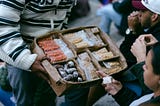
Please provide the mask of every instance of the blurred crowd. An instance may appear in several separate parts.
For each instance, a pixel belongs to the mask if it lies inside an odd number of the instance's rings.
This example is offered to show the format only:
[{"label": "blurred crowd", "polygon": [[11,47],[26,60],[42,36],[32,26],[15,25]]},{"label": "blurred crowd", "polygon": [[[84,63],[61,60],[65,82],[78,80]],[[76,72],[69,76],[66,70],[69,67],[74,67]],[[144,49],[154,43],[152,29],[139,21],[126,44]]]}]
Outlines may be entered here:
[{"label": "blurred crowd", "polygon": [[[121,106],[130,106],[149,105],[154,105],[158,106],[159,104],[160,96],[158,92],[160,91],[160,81],[158,77],[160,77],[160,69],[157,67],[159,63],[158,54],[159,49],[159,45],[160,35],[159,29],[160,27],[160,9],[158,4],[160,1],[156,0],[114,0],[111,2],[109,2],[103,6],[97,11],[97,15],[101,17],[101,21],[99,27],[105,32],[109,35],[110,33],[110,28],[112,21],[119,31],[124,37],[124,40],[120,46],[120,50],[126,59],[128,67],[121,73],[117,75],[113,76],[112,83],[108,83],[102,84],[105,89],[117,102]],[[98,74],[103,77],[109,77],[103,72],[99,70]]]}]

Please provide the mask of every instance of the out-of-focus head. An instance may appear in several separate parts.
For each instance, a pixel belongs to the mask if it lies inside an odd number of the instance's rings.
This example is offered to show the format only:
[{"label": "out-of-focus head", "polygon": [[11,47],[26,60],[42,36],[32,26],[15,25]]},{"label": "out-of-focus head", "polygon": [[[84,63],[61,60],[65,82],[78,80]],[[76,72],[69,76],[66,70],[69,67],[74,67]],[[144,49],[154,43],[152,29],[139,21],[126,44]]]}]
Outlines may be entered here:
[{"label": "out-of-focus head", "polygon": [[152,11],[152,12],[160,15],[160,0],[132,0],[132,3],[133,7],[134,7],[139,10],[148,10]]}]

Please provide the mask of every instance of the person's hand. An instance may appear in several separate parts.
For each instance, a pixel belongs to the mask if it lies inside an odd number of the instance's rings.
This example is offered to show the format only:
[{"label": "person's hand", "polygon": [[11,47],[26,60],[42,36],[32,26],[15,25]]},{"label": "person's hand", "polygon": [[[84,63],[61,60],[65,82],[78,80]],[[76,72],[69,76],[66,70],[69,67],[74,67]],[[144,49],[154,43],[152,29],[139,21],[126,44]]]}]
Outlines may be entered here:
[{"label": "person's hand", "polygon": [[[105,88],[105,92],[106,90],[109,94],[114,95],[118,93],[122,88],[122,84],[118,81],[112,78],[112,82],[111,83],[103,84],[101,85]],[[101,78],[108,76],[102,71],[97,71],[96,73],[101,77],[103,77]]]},{"label": "person's hand", "polygon": [[146,48],[145,41],[144,40],[136,39],[136,40],[131,47],[131,51],[134,56],[136,57],[137,61],[137,63],[144,61],[145,61],[146,57]]},{"label": "person's hand", "polygon": [[48,82],[49,82],[49,77],[47,72],[44,68],[41,63],[45,58],[46,60],[46,57],[37,57],[35,61],[32,65],[30,69],[32,70],[30,71],[34,73]]},{"label": "person's hand", "polygon": [[144,35],[140,35],[138,38],[139,40],[144,41],[145,41],[146,46],[150,46],[158,42],[158,40],[151,34],[142,34]]},{"label": "person's hand", "polygon": [[141,25],[138,17],[139,13],[138,11],[133,11],[128,17],[128,26],[130,30],[131,28],[133,32],[137,32],[141,29]]}]

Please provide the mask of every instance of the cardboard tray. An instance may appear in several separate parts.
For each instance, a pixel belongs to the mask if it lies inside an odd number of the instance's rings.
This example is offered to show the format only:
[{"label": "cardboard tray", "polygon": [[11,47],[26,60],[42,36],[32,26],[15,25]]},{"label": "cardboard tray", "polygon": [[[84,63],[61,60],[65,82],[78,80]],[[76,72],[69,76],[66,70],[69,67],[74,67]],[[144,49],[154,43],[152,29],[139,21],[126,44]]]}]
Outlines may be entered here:
[{"label": "cardboard tray", "polygon": [[[84,51],[87,52],[92,60],[93,64],[94,64],[96,69],[98,70],[102,70],[103,71],[109,75],[115,74],[123,70],[127,67],[126,61],[125,59],[116,45],[110,38],[107,34],[103,33],[98,27],[94,26],[90,26],[86,27],[81,27],[69,29],[57,32],[53,31],[50,32],[46,34],[39,38],[36,38],[34,39],[33,52],[38,54],[40,56],[45,56],[44,51],[39,46],[37,43],[37,40],[47,36],[53,36],[54,34],[58,34],[61,38],[68,46],[74,53],[76,57],[72,58],[76,63],[79,70],[79,74],[80,72],[83,77],[83,81],[82,82],[78,82],[68,81],[64,80],[58,72],[56,68],[54,66],[55,63],[51,63],[47,60],[42,61],[42,64],[46,70],[49,75],[49,77],[50,81],[48,82],[57,95],[57,96],[61,96],[62,95],[68,91],[73,89],[80,88],[89,87],[101,84],[102,80],[102,78],[96,78],[88,80],[85,79],[85,74],[81,67],[79,67],[77,61],[76,61],[77,57],[77,53],[78,54]],[[94,31],[92,31],[93,34],[100,37],[104,44],[105,45],[100,45],[96,46],[81,48],[77,48],[70,42],[64,37],[64,35],[70,33],[74,33],[78,31],[85,30],[87,33],[89,29],[94,29]],[[92,54],[91,52],[100,48],[101,48],[105,46],[110,51],[112,51],[115,56],[112,58],[104,61],[114,61],[114,60],[119,62],[121,68],[117,70],[107,70],[101,66],[100,61],[96,60]],[[69,61],[71,59],[67,59],[67,60],[60,62],[56,62],[61,64],[61,63]]]},{"label": "cardboard tray", "polygon": [[[127,64],[125,59],[124,56],[123,56],[115,42],[113,41],[112,40],[107,34],[103,32],[96,26],[88,26],[84,27],[80,27],[69,29],[62,31],[61,32],[62,36],[63,35],[70,33],[74,33],[77,32],[81,30],[84,30],[88,32],[88,29],[96,29],[95,32],[92,32],[96,35],[100,35],[99,36],[104,43],[104,45],[90,47],[84,48],[77,49],[79,48],[74,47],[77,53],[78,52],[83,52],[81,51],[87,50],[87,51],[91,57],[99,70],[101,70],[110,75],[115,74],[125,69],[126,67],[127,69]],[[112,71],[106,70],[100,66],[99,61],[96,60],[93,56],[92,54],[91,56],[91,51],[97,50],[98,49],[103,47],[107,47],[107,48],[110,52],[111,50],[114,55],[113,58],[105,60],[107,61],[114,60],[115,60],[119,62],[121,66],[121,69],[115,70],[110,70]]]}]

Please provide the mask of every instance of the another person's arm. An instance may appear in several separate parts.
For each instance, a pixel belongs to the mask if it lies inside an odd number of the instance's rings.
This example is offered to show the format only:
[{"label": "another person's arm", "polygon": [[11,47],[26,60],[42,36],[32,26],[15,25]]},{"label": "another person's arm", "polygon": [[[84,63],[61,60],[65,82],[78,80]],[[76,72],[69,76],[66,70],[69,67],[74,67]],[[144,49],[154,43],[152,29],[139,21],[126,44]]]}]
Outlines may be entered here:
[{"label": "another person's arm", "polygon": [[146,57],[146,46],[144,41],[137,39],[136,40],[131,47],[131,51],[134,56],[136,57],[137,61],[137,63],[144,61],[145,61]]},{"label": "another person's arm", "polygon": [[144,61],[145,61],[146,57],[146,46],[150,46],[156,43],[157,42],[158,42],[156,38],[151,34],[143,34],[145,35],[140,35],[133,44],[131,48],[131,50],[132,54],[136,57],[137,61],[137,63]]},{"label": "another person's arm", "polygon": [[144,35],[140,35],[138,39],[142,41],[145,41],[146,46],[150,46],[153,45],[159,41],[151,34],[142,34]]},{"label": "another person's arm", "polygon": [[[114,79],[113,78],[111,83],[102,84],[107,92],[113,96],[117,103],[121,106],[129,106],[130,103],[134,101],[134,100],[138,98],[138,97],[134,92],[129,89],[125,87],[118,81]],[[102,77],[106,77],[107,75],[102,71],[97,71],[97,74]]]}]

